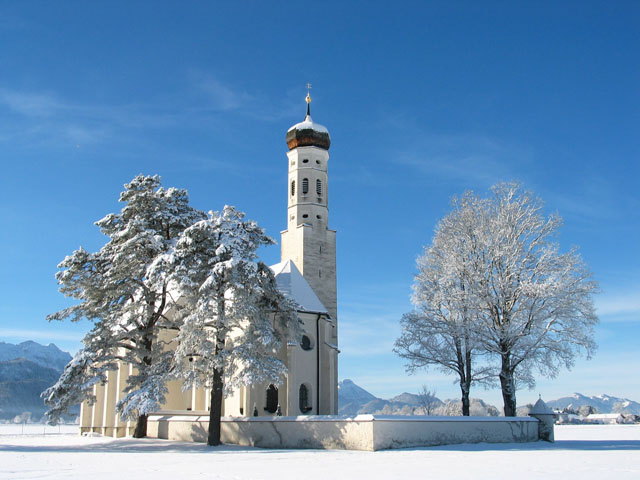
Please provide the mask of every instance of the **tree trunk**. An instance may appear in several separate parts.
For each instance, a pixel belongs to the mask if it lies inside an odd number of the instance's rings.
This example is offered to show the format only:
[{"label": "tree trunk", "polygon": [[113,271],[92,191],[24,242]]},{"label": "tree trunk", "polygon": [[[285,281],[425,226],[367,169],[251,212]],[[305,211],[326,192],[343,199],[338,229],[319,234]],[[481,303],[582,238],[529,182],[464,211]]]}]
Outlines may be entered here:
[{"label": "tree trunk", "polygon": [[223,383],[222,374],[218,369],[214,369],[211,393],[210,398],[210,406],[209,427],[207,444],[210,446],[215,446],[220,445],[221,427],[221,417],[223,397]]},{"label": "tree trunk", "polygon": [[514,373],[511,367],[510,356],[508,355],[502,355],[502,364],[501,371],[499,375],[504,405],[504,416],[509,417],[516,416],[516,393],[514,377]]},{"label": "tree trunk", "polygon": [[470,405],[469,394],[469,390],[465,390],[463,387],[462,392],[462,415],[465,416],[469,416],[470,414]]},{"label": "tree trunk", "polygon": [[[133,435],[134,438],[145,438],[147,435],[147,431],[148,415],[139,415],[137,419]],[[152,346],[152,341],[150,337],[146,336],[142,338],[142,343],[145,349],[149,352],[151,352]],[[143,357],[143,362],[146,366],[150,366],[152,362],[150,354]]]},{"label": "tree trunk", "polygon": [[147,431],[147,425],[148,415],[139,415],[136,423],[133,435],[134,438],[142,438],[146,437]]},{"label": "tree trunk", "polygon": [[462,416],[470,416],[470,393],[472,374],[472,360],[470,344],[471,343],[469,338],[466,334],[464,344],[465,350],[465,354],[463,366],[464,376],[461,380],[462,398]]}]

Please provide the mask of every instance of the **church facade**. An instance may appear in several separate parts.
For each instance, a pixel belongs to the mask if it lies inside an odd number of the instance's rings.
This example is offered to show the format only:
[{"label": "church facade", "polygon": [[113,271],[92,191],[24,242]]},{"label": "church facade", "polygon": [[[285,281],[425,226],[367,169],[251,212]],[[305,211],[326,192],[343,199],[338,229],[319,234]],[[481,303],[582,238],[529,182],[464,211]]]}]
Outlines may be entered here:
[{"label": "church facade", "polygon": [[[328,186],[328,169],[330,138],[328,129],[312,121],[310,113],[311,97],[307,95],[307,112],[303,121],[291,127],[287,133],[287,228],[281,232],[281,262],[271,267],[274,272],[279,289],[298,304],[298,315],[302,325],[301,341],[291,341],[284,345],[278,355],[287,367],[288,373],[280,384],[257,384],[240,388],[224,400],[222,415],[230,417],[261,416],[336,415],[338,408],[337,390],[338,347],[336,264],[336,231],[329,229]],[[118,369],[107,373],[107,383],[94,386],[95,404],[82,403],[80,423],[81,432],[96,432],[108,436],[121,437],[132,433],[133,423],[121,421],[115,410],[116,403],[124,396],[123,391],[132,372],[130,365],[121,364]],[[203,388],[193,388],[183,392],[179,381],[171,381],[168,386],[169,391],[159,413],[176,414],[183,412],[208,412],[210,392]]]}]

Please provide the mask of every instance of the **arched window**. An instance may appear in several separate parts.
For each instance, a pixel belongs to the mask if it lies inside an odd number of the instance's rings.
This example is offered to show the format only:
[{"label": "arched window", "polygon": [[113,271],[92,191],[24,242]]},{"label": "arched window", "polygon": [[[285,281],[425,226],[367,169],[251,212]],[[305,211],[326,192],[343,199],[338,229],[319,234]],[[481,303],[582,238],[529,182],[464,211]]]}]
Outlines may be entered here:
[{"label": "arched window", "polygon": [[294,179],[291,183],[291,196],[294,196],[295,194],[295,181]]},{"label": "arched window", "polygon": [[322,195],[322,181],[319,179],[317,179],[316,182],[316,191],[318,195]]},{"label": "arched window", "polygon": [[266,391],[266,404],[265,409],[267,412],[274,413],[277,411],[278,401],[278,389],[272,384],[270,384]]},{"label": "arched window", "polygon": [[302,413],[306,413],[312,409],[310,401],[310,395],[309,388],[305,384],[301,384],[299,391],[299,408]]},{"label": "arched window", "polygon": [[302,182],[302,192],[303,194],[307,194],[309,189],[309,180],[306,178],[304,178]]}]

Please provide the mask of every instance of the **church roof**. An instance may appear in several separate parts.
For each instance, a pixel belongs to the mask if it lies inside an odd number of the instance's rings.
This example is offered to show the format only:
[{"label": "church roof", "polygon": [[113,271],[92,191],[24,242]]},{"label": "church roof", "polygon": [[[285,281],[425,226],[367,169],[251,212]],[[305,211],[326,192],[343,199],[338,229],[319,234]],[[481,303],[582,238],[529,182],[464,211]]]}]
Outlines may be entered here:
[{"label": "church roof", "polygon": [[[307,146],[313,146],[328,150],[330,146],[330,137],[327,128],[322,125],[313,122],[310,112],[309,103],[307,105],[307,113],[303,121],[292,126],[287,132],[286,139],[289,149],[291,150],[298,147]],[[311,97],[307,97],[309,102]]]},{"label": "church roof", "polygon": [[319,313],[327,313],[327,309],[323,305],[296,266],[290,259],[274,265],[270,267],[274,273],[279,290],[286,296],[297,303],[301,311]]}]

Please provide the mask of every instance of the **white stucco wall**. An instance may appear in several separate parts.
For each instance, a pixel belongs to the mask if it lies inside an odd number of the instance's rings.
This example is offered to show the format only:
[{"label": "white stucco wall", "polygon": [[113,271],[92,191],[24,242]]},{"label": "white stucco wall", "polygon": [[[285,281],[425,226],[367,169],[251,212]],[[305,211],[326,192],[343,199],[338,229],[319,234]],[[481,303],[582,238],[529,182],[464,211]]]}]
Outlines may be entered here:
[{"label": "white stucco wall", "polygon": [[[538,440],[538,419],[526,417],[411,417],[360,415],[355,417],[317,416],[289,417],[258,417],[222,418],[221,441],[225,443],[271,448],[309,448],[342,449],[375,451],[383,449],[467,443],[499,443],[530,442]],[[148,436],[185,441],[205,442],[207,438],[208,422],[208,412],[194,412],[189,416],[180,411],[174,414],[153,415],[149,417]]]},{"label": "white stucco wall", "polygon": [[534,419],[523,417],[508,418],[504,417],[409,417],[389,416],[381,417],[375,416],[373,421],[374,425],[374,450],[467,443],[516,443],[538,441],[538,421]]}]

